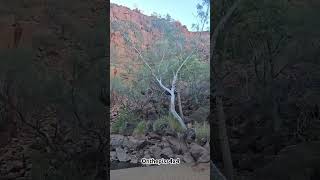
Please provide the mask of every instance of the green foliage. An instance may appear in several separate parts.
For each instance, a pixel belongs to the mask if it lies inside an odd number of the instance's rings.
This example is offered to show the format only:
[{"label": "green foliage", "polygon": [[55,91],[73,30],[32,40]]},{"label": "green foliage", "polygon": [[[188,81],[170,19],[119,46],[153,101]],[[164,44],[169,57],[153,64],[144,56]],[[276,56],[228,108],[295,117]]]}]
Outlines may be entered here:
[{"label": "green foliage", "polygon": [[133,132],[134,135],[144,135],[146,131],[146,122],[144,121],[140,121],[135,128]]},{"label": "green foliage", "polygon": [[172,44],[173,42],[177,43],[184,44],[185,40],[185,38],[179,29],[175,26],[175,22],[170,19],[167,19],[170,17],[164,18],[156,17],[151,20],[151,22],[152,26],[156,29],[157,29],[162,33],[163,33],[165,39],[169,40]]},{"label": "green foliage", "polygon": [[110,90],[111,92],[114,91],[120,94],[125,94],[127,89],[126,85],[124,85],[124,81],[123,83],[120,77],[115,77],[111,79],[110,80]]},{"label": "green foliage", "polygon": [[126,43],[126,44],[131,45],[131,43],[132,39],[130,39],[128,31],[132,31],[137,38],[139,42],[142,42],[143,40],[142,32],[141,31],[137,24],[133,23],[135,22],[120,20],[115,20],[111,22],[111,26],[110,27],[111,33],[114,32],[120,32],[124,39]]},{"label": "green foliage", "polygon": [[156,131],[162,130],[168,126],[168,116],[162,116],[156,120],[153,124],[153,130]]},{"label": "green foliage", "polygon": [[198,59],[194,58],[191,59],[186,63],[184,67],[181,71],[180,73],[180,77],[181,81],[187,83],[187,95],[192,97],[193,103],[198,104],[207,104],[208,102],[207,97],[209,96],[210,82],[210,68],[207,63],[199,61]]},{"label": "green foliage", "polygon": [[199,107],[197,110],[193,111],[191,115],[190,114],[189,118],[197,122],[202,123],[207,120],[208,117],[210,112],[210,107],[207,103],[207,105]]},{"label": "green foliage", "polygon": [[175,132],[181,132],[182,130],[181,126],[177,120],[170,114],[166,115],[164,115],[162,116],[154,122],[153,126],[153,130],[156,131],[162,131],[167,128],[169,128]]},{"label": "green foliage", "polygon": [[126,109],[121,109],[117,118],[116,119],[116,120],[113,125],[112,123],[111,129],[111,133],[116,133],[123,134],[128,132],[129,131],[128,126],[128,124],[132,125],[134,129],[138,123],[139,121],[139,119],[136,114],[131,111],[129,111]]},{"label": "green foliage", "polygon": [[183,130],[180,124],[177,119],[175,119],[172,115],[168,115],[167,118],[169,127],[171,127],[169,128],[175,132],[182,132]]},{"label": "green foliage", "polygon": [[[210,4],[209,0],[202,0],[201,5],[199,2],[197,5],[197,16],[200,21],[200,24],[192,24],[192,28],[197,31],[201,31],[205,30],[204,27],[204,26],[209,24],[210,15],[209,10],[210,12]],[[206,30],[209,30],[209,26],[208,29]]]},{"label": "green foliage", "polygon": [[204,138],[208,140],[209,140],[210,136],[210,128],[209,124],[205,121],[200,123],[196,122],[194,126],[194,127],[196,134],[197,141],[199,141]]}]

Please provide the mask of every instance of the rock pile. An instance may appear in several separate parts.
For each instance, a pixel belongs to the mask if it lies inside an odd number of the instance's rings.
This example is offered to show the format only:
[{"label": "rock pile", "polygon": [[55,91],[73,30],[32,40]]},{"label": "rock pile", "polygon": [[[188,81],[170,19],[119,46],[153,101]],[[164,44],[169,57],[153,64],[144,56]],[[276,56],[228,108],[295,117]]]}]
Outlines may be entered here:
[{"label": "rock pile", "polygon": [[163,136],[161,137],[155,134],[150,133],[149,135],[142,137],[125,136],[116,134],[110,135],[110,162],[120,162],[139,163],[139,159],[144,158],[153,158],[157,159],[162,158],[180,158],[182,163],[187,163],[191,164],[200,163],[208,163],[210,160],[210,156],[209,143],[202,146],[194,142],[190,143],[186,143],[181,139],[176,137],[170,136]]}]

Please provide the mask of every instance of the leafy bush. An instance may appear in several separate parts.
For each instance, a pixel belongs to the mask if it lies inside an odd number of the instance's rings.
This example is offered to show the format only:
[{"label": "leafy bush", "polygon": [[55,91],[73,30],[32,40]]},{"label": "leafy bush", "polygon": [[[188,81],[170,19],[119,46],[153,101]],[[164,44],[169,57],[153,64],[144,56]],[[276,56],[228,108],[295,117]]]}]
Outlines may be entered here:
[{"label": "leafy bush", "polygon": [[168,128],[168,120],[167,116],[162,116],[153,123],[153,131],[163,131],[167,126]]},{"label": "leafy bush", "polygon": [[200,60],[196,58],[192,58],[191,60],[186,63],[184,67],[181,71],[181,78],[184,82],[188,84],[187,88],[185,88],[185,93],[192,98],[192,102],[197,105],[202,104],[208,104],[208,100],[207,98],[209,95],[210,83],[209,85],[210,75],[210,68],[207,63],[199,61]]},{"label": "leafy bush", "polygon": [[144,134],[146,130],[146,122],[144,121],[140,121],[136,127],[135,128],[133,132],[134,135],[144,135]]},{"label": "leafy bush", "polygon": [[203,139],[207,139],[207,141],[210,137],[210,127],[209,125],[206,121],[201,123],[196,122],[194,126],[195,131],[196,133],[196,137],[197,141],[201,141]]},{"label": "leafy bush", "polygon": [[111,127],[111,133],[117,133],[121,134],[128,133],[130,134],[133,133],[129,131],[133,130],[137,126],[139,119],[136,114],[131,111],[129,111],[126,109],[121,109],[119,113],[119,115],[116,119],[116,121]]},{"label": "leafy bush", "polygon": [[182,132],[183,129],[182,128],[180,124],[177,120],[178,119],[175,119],[172,115],[168,115],[168,122],[170,129],[174,131],[175,132]]},{"label": "leafy bush", "polygon": [[175,132],[181,132],[182,130],[181,125],[179,123],[172,115],[168,114],[168,115],[163,116],[155,121],[153,125],[153,130],[156,131],[161,131],[165,129],[166,128],[168,128]]}]

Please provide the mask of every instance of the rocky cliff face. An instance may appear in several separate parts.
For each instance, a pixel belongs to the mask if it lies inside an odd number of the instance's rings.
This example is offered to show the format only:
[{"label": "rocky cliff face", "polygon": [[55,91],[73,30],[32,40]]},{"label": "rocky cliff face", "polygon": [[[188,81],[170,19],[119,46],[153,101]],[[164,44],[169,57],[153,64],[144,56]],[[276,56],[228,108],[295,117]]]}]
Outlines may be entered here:
[{"label": "rocky cliff face", "polygon": [[[155,16],[148,16],[141,13],[138,9],[132,10],[126,7],[114,4],[110,4],[110,31],[111,63],[111,76],[113,76],[115,71],[119,72],[124,69],[124,65],[135,60],[136,54],[133,50],[132,45],[133,44],[138,45],[141,49],[145,49],[149,47],[157,40],[163,36],[161,28],[154,23],[156,20],[160,20],[160,18]],[[166,22],[176,27],[178,31],[186,40],[185,45],[187,49],[192,39],[197,38],[200,32],[190,32],[187,28],[177,21],[172,20]],[[198,45],[202,47],[203,53],[206,57],[209,57],[209,32],[201,32],[201,40],[197,41]],[[128,39],[132,44],[126,43]]]}]

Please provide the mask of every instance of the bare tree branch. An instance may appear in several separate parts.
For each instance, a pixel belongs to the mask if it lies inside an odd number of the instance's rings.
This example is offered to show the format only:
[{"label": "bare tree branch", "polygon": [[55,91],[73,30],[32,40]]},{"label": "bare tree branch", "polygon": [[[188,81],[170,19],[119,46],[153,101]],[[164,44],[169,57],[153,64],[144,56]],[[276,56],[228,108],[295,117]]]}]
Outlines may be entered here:
[{"label": "bare tree branch", "polygon": [[139,50],[133,46],[134,49],[138,54],[141,59],[144,63],[149,69],[153,76],[157,79],[157,77],[154,72],[150,65],[149,64],[144,58]]},{"label": "bare tree branch", "polygon": [[183,66],[187,61],[188,60],[190,59],[195,51],[193,52],[185,59],[184,60],[181,64],[177,70],[175,74],[177,76],[179,72]]},{"label": "bare tree branch", "polygon": [[48,134],[40,130],[40,128],[30,123],[26,120],[24,115],[23,115],[21,111],[19,111],[17,107],[13,104],[9,102],[8,101],[1,93],[0,95],[0,101],[1,101],[9,105],[12,110],[16,113],[21,121],[29,127],[36,131],[45,141],[48,146],[49,146],[51,150],[57,150]]},{"label": "bare tree branch", "polygon": [[161,79],[156,78],[157,81],[162,88],[166,91],[170,93],[171,93],[171,90],[165,86],[163,84]]}]

